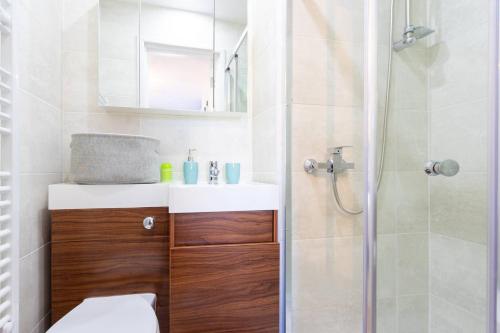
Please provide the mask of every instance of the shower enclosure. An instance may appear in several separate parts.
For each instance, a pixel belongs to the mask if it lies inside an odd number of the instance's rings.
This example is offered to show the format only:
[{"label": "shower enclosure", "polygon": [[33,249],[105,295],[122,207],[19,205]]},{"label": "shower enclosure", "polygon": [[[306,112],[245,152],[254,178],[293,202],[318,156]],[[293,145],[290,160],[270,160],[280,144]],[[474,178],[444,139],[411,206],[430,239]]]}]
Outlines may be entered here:
[{"label": "shower enclosure", "polygon": [[498,3],[494,0],[288,0],[291,11],[289,18],[289,102],[287,143],[288,148],[287,261],[287,332],[328,333],[370,332],[389,333],[496,332],[496,320],[498,148]]},{"label": "shower enclosure", "polygon": [[248,46],[247,29],[245,29],[239,41],[238,42],[234,51],[230,56],[225,71],[225,87],[226,105],[225,109],[229,112],[247,112],[247,93],[248,71]]}]

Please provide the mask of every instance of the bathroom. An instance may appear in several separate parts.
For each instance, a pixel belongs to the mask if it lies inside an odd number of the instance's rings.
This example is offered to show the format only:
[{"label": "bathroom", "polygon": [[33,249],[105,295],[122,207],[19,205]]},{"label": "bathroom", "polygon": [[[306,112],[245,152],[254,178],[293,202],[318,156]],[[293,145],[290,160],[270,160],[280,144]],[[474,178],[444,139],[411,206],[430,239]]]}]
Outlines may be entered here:
[{"label": "bathroom", "polygon": [[497,309],[498,272],[500,139],[499,122],[500,0],[0,0],[0,333],[156,332],[426,333],[496,333],[500,315]]}]

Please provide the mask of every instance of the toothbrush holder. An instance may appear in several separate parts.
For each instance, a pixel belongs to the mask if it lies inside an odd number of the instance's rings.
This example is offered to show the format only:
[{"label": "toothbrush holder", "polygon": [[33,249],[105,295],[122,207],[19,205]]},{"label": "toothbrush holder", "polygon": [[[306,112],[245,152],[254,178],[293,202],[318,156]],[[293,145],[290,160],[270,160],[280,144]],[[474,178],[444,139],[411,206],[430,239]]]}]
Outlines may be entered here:
[{"label": "toothbrush holder", "polygon": [[240,163],[225,163],[225,169],[226,183],[229,184],[238,184],[240,180]]}]

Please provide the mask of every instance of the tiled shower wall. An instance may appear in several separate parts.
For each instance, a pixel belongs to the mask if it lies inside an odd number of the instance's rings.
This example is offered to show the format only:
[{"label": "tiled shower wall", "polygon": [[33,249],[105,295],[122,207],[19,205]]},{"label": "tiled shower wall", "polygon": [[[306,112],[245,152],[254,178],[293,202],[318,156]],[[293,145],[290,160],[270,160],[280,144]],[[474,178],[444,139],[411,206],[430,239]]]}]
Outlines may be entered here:
[{"label": "tiled shower wall", "polygon": [[204,182],[207,178],[209,160],[217,160],[221,163],[228,161],[238,161],[242,163],[242,180],[250,180],[252,171],[251,154],[250,123],[245,115],[238,119],[195,118],[183,117],[156,117],[144,115],[114,114],[98,107],[98,62],[97,58],[98,42],[97,26],[98,16],[98,0],[63,0],[63,52],[62,59],[63,93],[62,101],[63,113],[63,155],[65,179],[68,179],[71,134],[79,132],[105,132],[153,136],[161,141],[160,152],[162,161],[174,163],[174,179],[182,180],[182,161],[186,159],[189,147],[197,149],[195,157],[200,163],[200,180]]},{"label": "tiled shower wall", "polygon": [[336,145],[353,145],[354,149],[346,149],[346,159],[356,161],[356,171],[342,176],[339,183],[346,206],[359,209],[361,196],[362,116],[362,30],[363,2],[359,0],[332,1],[324,0],[292,0],[291,55],[291,97],[289,139],[291,150],[289,159],[291,172],[289,186],[291,193],[291,238],[286,245],[291,248],[290,256],[288,292],[289,299],[287,332],[356,332],[361,330],[362,271],[362,258],[361,247],[362,239],[361,216],[351,217],[339,213],[334,203],[328,177],[321,175],[307,175],[303,170],[303,161],[307,158],[315,158],[320,161],[328,157],[327,148]]},{"label": "tiled shower wall", "polygon": [[[391,82],[391,93],[387,132],[387,139],[384,170],[378,198],[378,285],[378,329],[382,332],[428,333],[428,269],[429,265],[428,234],[429,229],[428,218],[428,189],[427,178],[422,169],[428,154],[428,132],[426,42],[421,41],[412,47],[400,52],[392,52],[393,60]],[[384,1],[385,7],[379,13],[379,38],[382,44],[379,50],[379,91],[379,119],[382,120],[385,101],[385,86],[387,74],[387,58],[391,48],[389,41],[389,19],[390,1]],[[393,40],[401,39],[405,24],[405,0],[394,0],[394,15]],[[412,22],[416,25],[427,25],[426,14],[426,1],[412,1]],[[380,125],[379,134],[383,130]]]},{"label": "tiled shower wall", "polygon": [[[413,22],[417,25],[427,25],[437,31],[411,48],[394,54],[391,108],[389,119],[386,159],[382,184],[379,192],[378,269],[378,326],[380,332],[481,332],[485,326],[487,201],[486,182],[487,117],[488,109],[488,0],[440,1],[413,1]],[[292,299],[290,328],[295,332],[359,332],[361,321],[361,217],[344,216],[336,209],[326,176],[306,176],[302,170],[303,159],[312,157],[325,160],[327,148],[336,145],[353,145],[354,149],[346,151],[346,160],[356,161],[356,170],[339,178],[341,193],[347,207],[360,207],[362,159],[362,49],[363,1],[293,0],[293,20],[291,144],[292,245],[290,294]],[[382,117],[388,48],[389,1],[383,1],[379,14],[380,119]],[[442,160],[449,158],[459,161],[462,171],[453,178],[425,176],[422,171],[423,163],[429,159]],[[404,24],[404,1],[396,0],[394,40],[400,39]]]},{"label": "tiled shower wall", "polygon": [[[344,149],[345,159],[356,163],[356,169],[339,176],[339,189],[345,205],[353,210],[361,208],[363,157],[363,1],[293,0],[292,75],[291,150],[292,241],[290,294],[292,299],[289,329],[294,332],[356,332],[361,330],[362,274],[362,215],[348,216],[339,211],[334,201],[329,177],[321,173],[315,176],[305,174],[302,166],[305,158],[326,160],[328,147],[347,145],[353,147]],[[397,332],[427,332],[428,320],[428,189],[426,176],[422,173],[422,165],[427,157],[428,137],[427,120],[427,74],[425,45],[419,45],[409,50],[394,55],[393,82],[385,168],[379,196],[378,277],[379,331],[386,333]],[[379,43],[380,81],[380,120],[383,111],[386,65],[389,47],[389,1],[382,1],[380,9]],[[404,1],[396,0],[395,39],[403,30]],[[418,24],[426,24],[426,7],[424,2],[416,2],[413,15]]]},{"label": "tiled shower wall", "polygon": [[14,110],[18,112],[20,148],[19,160],[20,166],[20,249],[20,299],[19,308],[20,314],[19,333],[38,333],[45,332],[49,322],[50,280],[50,225],[47,207],[47,192],[49,184],[62,182],[61,123],[61,38],[62,0],[22,0],[16,2],[18,16],[14,23],[17,30],[17,42],[16,57],[19,77]]},{"label": "tiled shower wall", "polygon": [[277,0],[273,1],[249,1],[249,30],[250,60],[253,70],[249,73],[251,82],[249,91],[252,122],[252,144],[253,180],[265,182],[276,183],[280,182],[283,149],[282,128],[285,104],[284,93],[285,49],[286,39],[284,25],[284,19],[286,15],[285,0]]},{"label": "tiled shower wall", "polygon": [[450,158],[460,162],[461,171],[454,178],[434,177],[430,179],[430,325],[432,333],[457,332],[484,332],[486,315],[487,176],[486,172],[488,143],[487,138],[488,93],[489,15],[489,2],[485,0],[429,1],[429,24],[437,30],[429,41],[428,58],[429,74],[428,91],[430,158],[438,160]]}]

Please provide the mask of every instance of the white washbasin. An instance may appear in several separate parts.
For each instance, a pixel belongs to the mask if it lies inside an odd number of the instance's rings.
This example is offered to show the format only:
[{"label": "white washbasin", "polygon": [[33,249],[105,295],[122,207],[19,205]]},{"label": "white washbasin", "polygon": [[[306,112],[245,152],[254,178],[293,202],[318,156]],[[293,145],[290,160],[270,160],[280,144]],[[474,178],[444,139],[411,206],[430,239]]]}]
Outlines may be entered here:
[{"label": "white washbasin", "polygon": [[278,209],[278,190],[277,185],[261,183],[243,183],[235,185],[221,184],[217,185],[203,184],[192,185],[178,184],[174,184],[170,186],[169,195],[169,209],[171,213],[205,212],[230,211],[276,210]]},{"label": "white washbasin", "polygon": [[171,213],[207,212],[230,211],[278,210],[279,197],[277,185],[260,183],[246,183],[235,185],[221,184],[217,185],[201,184],[193,185],[175,184],[160,184],[95,185],[61,184],[49,185],[49,210],[74,209],[112,208],[168,207]]}]

